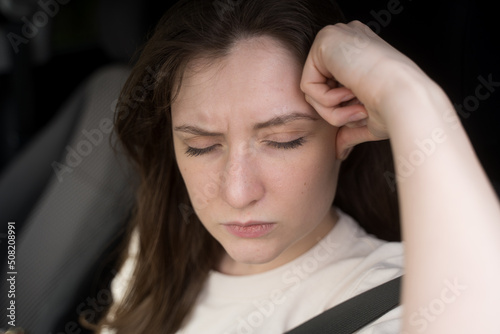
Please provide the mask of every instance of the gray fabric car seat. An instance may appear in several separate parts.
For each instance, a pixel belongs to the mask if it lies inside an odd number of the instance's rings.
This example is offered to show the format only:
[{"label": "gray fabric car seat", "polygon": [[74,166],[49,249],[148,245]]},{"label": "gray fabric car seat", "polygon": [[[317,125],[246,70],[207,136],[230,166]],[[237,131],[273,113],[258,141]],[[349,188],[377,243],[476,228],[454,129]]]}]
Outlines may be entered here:
[{"label": "gray fabric car seat", "polygon": [[[80,85],[54,117],[0,174],[0,291],[0,308],[6,310],[14,298],[8,297],[10,271],[15,271],[15,325],[24,328],[29,334],[91,333],[78,323],[79,316],[92,321],[109,305],[111,296],[107,287],[113,275],[114,251],[120,241],[132,208],[136,178],[123,155],[114,151],[110,143],[110,133],[115,104],[130,69],[119,64],[99,69]],[[101,48],[107,56],[118,64],[128,63],[135,51],[145,40],[147,31],[152,29],[160,15],[170,6],[171,1],[139,0],[99,0],[96,9]],[[7,224],[10,220],[16,222],[16,256],[14,269],[7,268]],[[3,311],[0,320],[0,330],[10,327]]]},{"label": "gray fabric car seat", "polygon": [[[69,312],[81,313],[85,308],[73,309],[76,295],[87,277],[93,272],[96,262],[123,227],[132,208],[135,179],[123,155],[113,149],[110,140],[115,106],[119,92],[129,73],[125,67],[115,66],[103,69],[92,75],[73,96],[60,114],[20,158],[13,163],[7,173],[9,181],[1,181],[2,204],[17,210],[30,209],[19,205],[23,190],[29,190],[31,179],[38,183],[36,192],[43,188],[42,194],[25,222],[21,233],[16,235],[15,268],[9,268],[3,262],[0,286],[0,308],[6,311],[11,300],[15,300],[15,325],[23,328],[31,334],[49,334],[60,324],[61,317]],[[81,333],[81,326],[75,322],[69,322],[61,327],[67,332]],[[15,276],[15,298],[6,298],[10,285],[6,279]],[[101,296],[89,296],[81,301],[88,304],[97,297],[109,301],[108,296],[101,292]],[[9,318],[4,316],[0,321],[0,329],[9,327]],[[69,141],[60,141],[68,129],[68,124],[72,134]],[[44,175],[48,165],[52,170],[45,188]],[[34,175],[39,167],[46,169],[38,176]],[[5,197],[5,191],[15,194],[11,199]],[[64,147],[62,155],[55,154],[56,149]],[[45,154],[58,159],[49,162]],[[7,247],[6,242],[2,242],[1,247]],[[7,219],[6,214],[2,213],[2,219]],[[76,117],[76,125],[70,126]],[[13,276],[7,272],[17,272]]]},{"label": "gray fabric car seat", "polygon": [[[90,333],[78,323],[79,316],[93,322],[111,301],[108,285],[113,275],[113,261],[133,204],[135,177],[123,155],[114,151],[109,143],[113,110],[120,90],[129,73],[127,67],[115,65],[98,70],[78,88],[52,120],[1,173],[0,181],[0,254],[7,254],[7,222],[16,221],[16,247],[15,284],[16,326],[23,327],[29,334]],[[96,8],[100,48],[108,58],[116,63],[129,63],[132,56],[161,16],[174,1],[138,0],[98,0]],[[0,307],[5,311],[9,304],[7,279],[11,270],[7,266],[5,255],[0,260]],[[0,321],[0,329],[11,327],[3,312]],[[61,15],[67,6],[60,6]]]}]

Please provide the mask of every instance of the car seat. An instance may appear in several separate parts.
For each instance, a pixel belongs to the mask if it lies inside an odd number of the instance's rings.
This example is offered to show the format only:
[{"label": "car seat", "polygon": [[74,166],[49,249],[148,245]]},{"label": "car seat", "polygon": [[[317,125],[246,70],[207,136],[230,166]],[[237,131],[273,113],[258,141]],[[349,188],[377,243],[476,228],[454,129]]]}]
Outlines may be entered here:
[{"label": "car seat", "polygon": [[[136,175],[129,167],[125,157],[115,145],[112,133],[114,110],[120,90],[129,74],[128,66],[122,64],[145,39],[145,32],[155,23],[139,17],[145,13],[146,3],[139,0],[102,0],[100,4],[100,20],[103,27],[102,44],[111,58],[120,61],[98,70],[79,86],[51,121],[5,169],[0,177],[0,247],[7,249],[7,222],[15,222],[15,265],[8,267],[5,257],[1,259],[0,308],[6,311],[15,300],[15,326],[21,327],[30,334],[65,333],[88,333],[78,322],[80,315],[91,321],[111,302],[109,290],[95,288],[96,275],[104,270],[103,260],[121,239],[133,204]],[[1,316],[0,328],[11,328],[13,318]],[[11,285],[7,278],[15,278],[15,284]],[[9,297],[9,290],[14,291],[15,296]]]},{"label": "car seat", "polygon": [[[7,297],[10,286],[7,281],[7,277],[15,277],[15,298],[2,298],[1,306],[3,310],[8,309],[10,300],[15,300],[15,324],[32,333],[50,333],[71,307],[82,285],[92,272],[97,261],[123,226],[132,205],[134,176],[127,168],[122,156],[116,153],[109,144],[113,115],[113,106],[128,72],[125,68],[116,66],[103,69],[94,74],[76,93],[58,116],[37,139],[10,167],[1,184],[2,196],[2,206],[7,207],[12,211],[31,211],[20,230],[15,229],[16,241],[15,265],[11,269],[4,264],[2,272],[1,295]],[[75,117],[78,118],[69,141],[62,140]],[[52,169],[46,186],[44,180],[48,165]],[[2,221],[11,221],[8,217],[8,210],[2,212]],[[9,327],[5,322],[11,319],[3,317],[1,327]],[[55,151],[64,146],[62,156]],[[26,203],[21,199],[24,194],[28,197]],[[31,202],[37,202],[31,210]]]}]

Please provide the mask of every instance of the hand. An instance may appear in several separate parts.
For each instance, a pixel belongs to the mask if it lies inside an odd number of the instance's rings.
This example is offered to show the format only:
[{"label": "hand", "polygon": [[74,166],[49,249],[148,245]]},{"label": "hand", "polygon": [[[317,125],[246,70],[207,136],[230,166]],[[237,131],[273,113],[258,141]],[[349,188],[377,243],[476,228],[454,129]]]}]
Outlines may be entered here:
[{"label": "hand", "polygon": [[[395,163],[395,173],[402,176],[398,181],[398,193],[401,222],[405,247],[405,278],[402,295],[405,312],[402,323],[402,332],[413,333],[422,330],[415,326],[414,316],[435,300],[447,279],[455,285],[465,286],[467,290],[447,308],[445,317],[437,317],[426,332],[433,333],[498,333],[497,313],[500,296],[500,265],[497,258],[500,253],[500,206],[496,195],[462,126],[455,126],[459,121],[452,104],[442,89],[427,76],[410,60],[371,32],[369,28],[358,22],[327,27],[319,32],[312,46],[304,68],[301,85],[307,100],[326,121],[338,127],[336,146],[339,159],[343,158],[350,147],[362,142],[391,137],[393,156],[411,159],[417,153],[421,154],[411,173],[407,173],[403,164]],[[423,154],[422,143],[431,143],[433,149]],[[350,118],[359,112],[364,113],[361,123]],[[440,134],[437,141],[432,133],[437,130]],[[353,100],[345,105],[354,95],[362,104]]]},{"label": "hand", "polygon": [[384,41],[358,20],[345,24],[338,24],[323,28],[317,35],[305,64],[300,87],[306,95],[306,99],[326,121],[339,128],[336,144],[337,158],[343,158],[352,147],[362,142],[386,139],[390,136],[386,121],[389,116],[390,102],[396,99],[409,98],[404,91],[408,84],[419,83],[431,81],[411,60]]}]

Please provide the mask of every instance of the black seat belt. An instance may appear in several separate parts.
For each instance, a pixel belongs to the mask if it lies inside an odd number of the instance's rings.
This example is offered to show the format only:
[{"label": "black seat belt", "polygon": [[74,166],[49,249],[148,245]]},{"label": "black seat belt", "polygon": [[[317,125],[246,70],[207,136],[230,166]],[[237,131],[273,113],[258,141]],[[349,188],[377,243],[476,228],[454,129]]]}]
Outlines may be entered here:
[{"label": "black seat belt", "polygon": [[287,334],[350,334],[362,328],[377,319],[397,306],[400,302],[401,276],[358,295],[340,304],[333,307],[293,329],[285,333]]}]

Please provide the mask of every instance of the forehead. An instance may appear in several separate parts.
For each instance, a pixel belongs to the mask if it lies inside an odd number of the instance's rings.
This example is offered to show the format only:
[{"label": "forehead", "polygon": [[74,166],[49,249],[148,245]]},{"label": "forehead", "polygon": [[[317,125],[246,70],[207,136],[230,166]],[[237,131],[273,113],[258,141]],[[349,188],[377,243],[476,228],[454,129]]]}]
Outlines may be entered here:
[{"label": "forehead", "polygon": [[202,122],[210,120],[218,116],[244,116],[258,121],[260,117],[268,117],[274,114],[282,114],[284,110],[293,109],[298,104],[305,103],[304,96],[300,89],[301,66],[296,58],[277,41],[269,37],[257,37],[239,41],[233,46],[228,55],[215,61],[200,60],[190,63],[183,78],[179,94],[172,106],[173,121],[177,118],[183,121],[194,120]]}]

